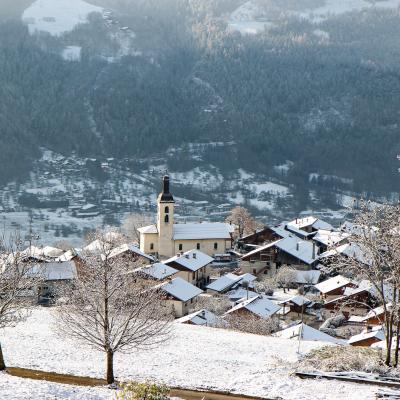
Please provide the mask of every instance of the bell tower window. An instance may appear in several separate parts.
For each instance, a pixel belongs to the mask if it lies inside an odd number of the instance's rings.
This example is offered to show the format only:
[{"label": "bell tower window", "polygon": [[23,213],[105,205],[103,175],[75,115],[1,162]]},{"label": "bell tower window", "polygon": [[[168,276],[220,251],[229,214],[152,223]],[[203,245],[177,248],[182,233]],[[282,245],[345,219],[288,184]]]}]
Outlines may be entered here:
[{"label": "bell tower window", "polygon": [[169,215],[165,215],[164,220],[165,223],[169,223]]}]

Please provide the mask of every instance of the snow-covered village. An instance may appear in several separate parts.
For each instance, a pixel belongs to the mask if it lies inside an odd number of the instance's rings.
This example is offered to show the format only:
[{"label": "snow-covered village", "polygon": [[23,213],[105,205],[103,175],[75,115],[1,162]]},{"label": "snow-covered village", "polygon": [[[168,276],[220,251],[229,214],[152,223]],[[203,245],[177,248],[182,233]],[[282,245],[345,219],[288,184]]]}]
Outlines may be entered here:
[{"label": "snow-covered village", "polygon": [[140,390],[151,393],[158,399],[163,397],[225,399],[233,398],[276,399],[342,399],[397,398],[399,341],[398,303],[399,207],[359,203],[353,219],[336,226],[311,215],[270,226],[261,225],[244,207],[234,207],[225,219],[218,222],[175,222],[173,180],[166,174],[160,179],[154,224],[145,225],[146,220],[134,213],[124,230],[110,227],[94,230],[81,248],[35,244],[33,235],[29,244],[15,232],[2,240],[0,285],[3,295],[0,299],[1,343],[0,368],[9,373],[0,376],[1,398],[18,399],[32,398],[79,399],[136,399]]}]

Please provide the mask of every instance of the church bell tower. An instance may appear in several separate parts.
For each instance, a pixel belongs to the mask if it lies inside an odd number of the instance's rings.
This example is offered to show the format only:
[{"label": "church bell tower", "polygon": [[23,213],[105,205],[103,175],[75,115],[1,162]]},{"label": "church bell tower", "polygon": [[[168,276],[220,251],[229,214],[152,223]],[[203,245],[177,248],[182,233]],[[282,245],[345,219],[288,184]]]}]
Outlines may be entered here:
[{"label": "church bell tower", "polygon": [[171,193],[170,192],[170,185],[169,176],[165,175],[162,181],[162,192],[159,194],[157,202],[157,227],[159,238],[159,257],[171,257],[174,253],[173,238],[174,208],[175,202]]}]

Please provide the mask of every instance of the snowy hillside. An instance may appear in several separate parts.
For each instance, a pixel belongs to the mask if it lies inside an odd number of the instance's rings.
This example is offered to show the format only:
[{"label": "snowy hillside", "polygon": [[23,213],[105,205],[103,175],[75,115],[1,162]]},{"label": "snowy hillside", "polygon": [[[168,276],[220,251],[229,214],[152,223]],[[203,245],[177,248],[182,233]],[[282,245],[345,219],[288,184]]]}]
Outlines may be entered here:
[{"label": "snowy hillside", "polygon": [[102,13],[103,9],[92,5],[82,0],[36,0],[30,7],[25,10],[22,16],[23,21],[28,25],[31,34],[38,31],[43,32],[47,32],[54,36],[59,36],[74,29],[78,24],[87,23],[88,21],[88,15],[91,13]]},{"label": "snowy hillside", "polygon": [[[236,393],[266,397],[302,400],[310,399],[343,400],[372,398],[377,388],[331,381],[302,380],[291,375],[299,356],[297,341],[234,332],[219,329],[175,324],[171,339],[155,350],[128,355],[117,355],[115,362],[117,379],[147,380],[151,379],[172,386],[230,391]],[[2,345],[8,365],[96,377],[102,377],[104,365],[103,355],[57,335],[54,331],[55,325],[52,309],[36,309],[27,321],[12,329],[6,329],[3,334]],[[317,342],[303,342],[300,347],[301,355],[324,344]],[[0,376],[0,387],[4,377]]]}]

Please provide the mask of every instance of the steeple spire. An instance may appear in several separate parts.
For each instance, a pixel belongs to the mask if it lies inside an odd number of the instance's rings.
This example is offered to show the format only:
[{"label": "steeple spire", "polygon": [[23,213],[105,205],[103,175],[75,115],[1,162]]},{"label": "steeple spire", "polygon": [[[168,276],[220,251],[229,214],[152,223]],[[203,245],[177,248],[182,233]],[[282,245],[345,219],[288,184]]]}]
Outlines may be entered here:
[{"label": "steeple spire", "polygon": [[162,191],[159,196],[159,201],[164,202],[174,202],[174,200],[172,195],[170,192],[170,182],[169,177],[168,175],[164,175],[162,181]]}]

